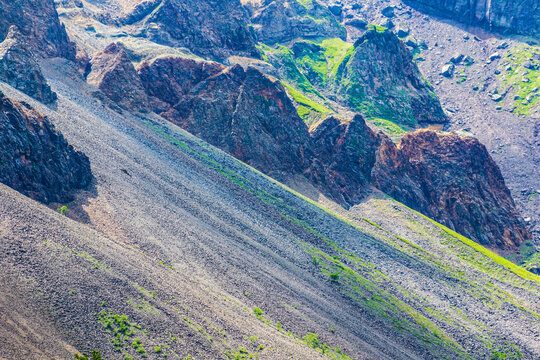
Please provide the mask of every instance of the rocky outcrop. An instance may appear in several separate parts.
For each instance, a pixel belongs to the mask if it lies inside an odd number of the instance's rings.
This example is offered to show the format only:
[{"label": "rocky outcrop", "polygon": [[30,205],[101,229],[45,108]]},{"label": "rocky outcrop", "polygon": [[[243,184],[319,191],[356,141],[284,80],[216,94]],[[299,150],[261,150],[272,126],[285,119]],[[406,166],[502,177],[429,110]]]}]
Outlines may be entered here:
[{"label": "rocky outcrop", "polygon": [[154,0],[144,1],[140,0],[128,3],[134,4],[126,14],[116,21],[116,25],[129,25],[133,27],[135,36],[144,36],[158,43],[174,46],[187,48],[197,55],[217,59],[224,59],[232,55],[259,57],[254,38],[248,27],[246,16],[239,0]]},{"label": "rocky outcrop", "polygon": [[354,48],[340,64],[335,76],[334,83],[336,87],[335,92],[341,95],[348,106],[369,116],[378,117],[400,123],[411,125],[417,123],[444,123],[448,121],[443,111],[439,101],[432,88],[423,77],[416,65],[412,60],[412,54],[393,32],[381,29],[370,29],[354,43]]},{"label": "rocky outcrop", "polygon": [[26,37],[22,35],[16,26],[11,26],[8,34],[4,41],[0,44],[0,80],[7,83],[28,95],[46,104],[53,103],[57,97],[48,84],[41,71],[40,67],[31,51]]},{"label": "rocky outcrop", "polygon": [[32,40],[29,44],[31,50],[35,50],[37,54],[53,57],[64,57],[71,60],[75,60],[75,45],[69,40],[64,27],[60,22],[54,4],[54,0],[22,0],[18,1],[8,0],[0,0],[0,41],[4,39],[8,34],[9,30],[12,25],[16,25],[20,30],[22,34]]},{"label": "rocky outcrop", "polygon": [[5,184],[36,200],[46,203],[53,202],[66,202],[72,199],[71,192],[76,189],[86,188],[92,179],[89,161],[85,155],[75,150],[66,141],[62,135],[57,132],[47,119],[27,105],[14,102],[0,93],[0,152],[0,181]]},{"label": "rocky outcrop", "polygon": [[148,109],[148,100],[143,86],[139,76],[122,45],[114,43],[108,46],[102,51],[95,54],[91,61],[91,70],[87,77],[87,82],[92,85],[98,88],[121,107],[128,110],[135,111],[143,111]]},{"label": "rocky outcrop", "polygon": [[525,0],[521,1],[511,0],[470,0],[466,1],[460,0],[405,0],[406,3],[421,10],[446,18],[450,18],[459,22],[471,25],[476,25],[484,27],[488,29],[525,35],[540,36],[540,3],[536,0]]},{"label": "rocky outcrop", "polygon": [[312,158],[309,134],[306,126],[298,115],[284,88],[279,81],[271,79],[254,68],[250,67],[245,70],[240,66],[227,67],[211,62],[197,62],[189,59],[173,58],[163,58],[150,63],[143,64],[139,69],[145,87],[153,100],[153,104],[158,104],[156,110],[169,120],[179,125],[191,133],[202,138],[248,164],[281,180],[288,174],[301,174],[308,166]]},{"label": "rocky outcrop", "polygon": [[333,117],[329,117],[310,129],[315,157],[312,167],[306,173],[309,179],[323,191],[333,199],[345,206],[353,205],[359,202],[364,195],[364,191],[369,187],[371,180],[371,172],[375,162],[377,145],[377,137],[367,125],[361,115],[356,115],[351,121],[343,121]]},{"label": "rocky outcrop", "polygon": [[345,40],[347,35],[346,30],[336,19],[334,15],[327,7],[314,0],[310,4],[304,5],[295,0],[266,0],[253,4],[249,7],[252,14],[252,23],[255,24],[255,30],[258,40],[266,44],[285,43],[298,38],[304,39],[325,38],[341,38]]},{"label": "rocky outcrop", "polygon": [[[226,67],[216,62],[196,60],[179,57],[162,57],[149,61],[145,61],[141,63],[137,69],[139,75],[152,104],[152,109],[158,113],[173,112],[174,106],[180,102],[196,85],[209,78],[223,71]],[[169,117],[175,116],[171,114]]]},{"label": "rocky outcrop", "polygon": [[488,247],[515,251],[522,242],[531,238],[519,215],[499,169],[484,147],[476,139],[449,134],[438,134],[432,131],[421,130],[404,136],[399,147],[384,136],[380,137],[380,146],[377,153],[377,161],[372,173],[373,184],[384,192],[414,209],[436,220],[462,234]]}]

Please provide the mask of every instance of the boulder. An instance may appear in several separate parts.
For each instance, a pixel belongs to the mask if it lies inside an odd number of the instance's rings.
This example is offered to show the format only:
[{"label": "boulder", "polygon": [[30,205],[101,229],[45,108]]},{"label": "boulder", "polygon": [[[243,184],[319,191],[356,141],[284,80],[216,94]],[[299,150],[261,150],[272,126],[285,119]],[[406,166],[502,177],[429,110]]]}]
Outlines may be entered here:
[{"label": "boulder", "polygon": [[367,22],[361,19],[355,18],[345,22],[345,25],[354,27],[358,29],[363,30],[366,28],[367,24]]},{"label": "boulder", "polygon": [[392,6],[388,6],[384,8],[383,8],[381,12],[382,15],[388,18],[391,18],[395,16],[394,12],[395,8]]},{"label": "boulder", "polygon": [[328,8],[333,15],[337,17],[341,17],[342,16],[343,6],[340,4],[332,4],[334,5],[330,5]]},{"label": "boulder", "polygon": [[442,67],[441,72],[441,74],[446,77],[450,79],[453,75],[454,71],[455,68],[453,64],[446,64]]}]

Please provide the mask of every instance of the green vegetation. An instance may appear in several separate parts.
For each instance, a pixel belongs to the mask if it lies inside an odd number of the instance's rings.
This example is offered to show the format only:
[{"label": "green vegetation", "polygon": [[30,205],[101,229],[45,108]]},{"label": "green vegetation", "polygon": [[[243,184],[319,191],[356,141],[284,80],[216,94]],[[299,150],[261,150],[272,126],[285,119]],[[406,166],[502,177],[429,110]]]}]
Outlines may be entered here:
[{"label": "green vegetation", "polygon": [[98,314],[98,319],[107,332],[111,334],[111,342],[117,352],[121,352],[124,356],[124,358],[133,358],[127,349],[131,346],[134,350],[137,356],[144,358],[148,357],[141,339],[138,337],[131,340],[135,335],[136,333],[145,334],[145,333],[138,324],[131,322],[129,316],[117,314],[111,311],[108,312],[104,310]]},{"label": "green vegetation", "polygon": [[[276,186],[292,193],[310,203],[314,212],[322,211],[358,230],[364,240],[377,246],[387,246],[395,257],[417,262],[449,280],[440,284],[455,289],[472,297],[484,306],[499,309],[503,306],[510,306],[521,315],[531,319],[531,327],[540,316],[523,305],[520,300],[497,285],[503,285],[538,294],[539,277],[429,219],[420,224],[410,220],[406,224],[415,232],[426,233],[429,249],[406,239],[393,235],[374,223],[361,223],[342,216],[297,193],[284,185],[235,160],[230,160],[239,167],[234,170],[210,158],[211,148],[197,145],[191,146],[175,137],[169,130],[150,125],[148,126],[168,139],[181,150],[198,160],[257,198],[284,218],[314,235],[316,240],[312,240],[308,243],[296,239],[308,255],[309,260],[336,289],[359,304],[364,310],[392,326],[398,331],[413,334],[427,349],[441,357],[471,359],[463,348],[462,339],[458,341],[450,335],[466,331],[490,354],[498,351],[498,339],[492,339],[484,325],[468,317],[468,312],[455,308],[449,309],[433,308],[425,299],[395,282],[369,262],[342,248],[320,232],[320,226],[315,217],[304,209],[300,213],[290,204],[272,194],[272,187],[262,188],[240,174],[247,168],[263,176]],[[284,330],[280,322],[272,322],[265,318],[261,309],[255,308],[253,312],[254,316],[285,334],[297,338],[292,332]],[[382,200],[390,207],[397,203],[389,198]],[[418,219],[420,214],[411,211]],[[313,336],[307,339],[313,343]],[[444,251],[445,257],[438,256]]]},{"label": "green vegetation", "polygon": [[311,9],[313,7],[313,3],[311,2],[314,0],[295,0],[299,3],[308,9]]},{"label": "green vegetation", "polygon": [[85,354],[81,355],[77,354],[73,355],[76,360],[105,360],[101,355],[99,351],[92,351],[91,353],[91,357],[85,356]]},{"label": "green vegetation", "polygon": [[406,132],[405,126],[401,126],[391,121],[379,118],[368,118],[367,121],[371,123],[388,136],[394,141],[396,141],[402,137]]},{"label": "green vegetation", "polygon": [[510,344],[505,344],[495,351],[492,355],[490,359],[491,360],[516,360],[523,359],[523,356],[516,345]]},{"label": "green vegetation", "polygon": [[533,55],[540,56],[540,46],[531,46],[523,43],[510,49],[504,57],[500,61],[498,67],[500,74],[498,77],[500,84],[497,90],[498,94],[509,94],[506,98],[514,97],[507,101],[512,101],[514,106],[513,113],[526,116],[532,113],[540,111],[540,61],[534,59]]},{"label": "green vegetation", "polygon": [[332,111],[324,106],[308,98],[303,94],[289,85],[283,82],[283,84],[287,89],[293,98],[297,103],[301,105],[298,109],[298,114],[304,121],[308,121],[308,116],[309,118],[310,111],[315,111],[321,115],[325,115],[331,113]]},{"label": "green vegetation", "polygon": [[58,207],[58,212],[62,215],[67,216],[67,214],[69,210],[65,204],[64,206],[63,206],[59,208]]},{"label": "green vegetation", "polygon": [[377,31],[379,33],[383,33],[387,31],[388,29],[385,27],[378,25],[372,24],[368,24],[367,26],[367,30],[370,31]]}]

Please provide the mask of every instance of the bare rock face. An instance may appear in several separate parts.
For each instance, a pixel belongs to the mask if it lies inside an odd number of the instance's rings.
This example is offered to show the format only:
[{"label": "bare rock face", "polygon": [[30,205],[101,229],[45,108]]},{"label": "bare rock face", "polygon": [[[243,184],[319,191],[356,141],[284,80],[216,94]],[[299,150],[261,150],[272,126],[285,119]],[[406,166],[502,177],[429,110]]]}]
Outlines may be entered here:
[{"label": "bare rock face", "polygon": [[307,173],[309,179],[333,199],[345,206],[353,205],[362,199],[365,190],[371,183],[371,172],[375,162],[377,146],[377,137],[367,125],[361,115],[356,115],[351,121],[343,121],[333,117],[327,118],[312,128],[310,130],[315,157],[312,167]]},{"label": "bare rock face", "polygon": [[137,28],[138,36],[144,36],[158,43],[175,46],[186,47],[196,54],[202,56],[217,59],[224,59],[231,55],[259,57],[254,38],[248,27],[246,16],[239,0],[152,0],[148,1],[133,1],[129,3],[136,3],[128,13],[118,20],[119,25],[132,25]]},{"label": "bare rock face", "polygon": [[342,96],[347,105],[369,116],[379,117],[399,123],[404,123],[410,125],[417,123],[444,123],[448,121],[432,88],[422,76],[416,65],[412,60],[412,54],[393,32],[372,28],[355,42],[354,49],[341,64],[335,76],[334,82],[337,87],[336,92]]},{"label": "bare rock face", "polygon": [[53,103],[57,97],[48,84],[41,71],[40,67],[31,51],[26,37],[22,35],[16,26],[11,26],[8,34],[4,41],[0,44],[0,80],[7,83],[28,95],[46,104]]},{"label": "bare rock face", "polygon": [[91,70],[87,78],[88,83],[98,88],[121,107],[127,110],[136,111],[145,111],[148,107],[148,100],[143,86],[138,74],[135,69],[123,47],[118,44],[114,43],[109,45],[102,51],[95,54],[91,61]]},{"label": "bare rock face", "polygon": [[[178,57],[162,57],[149,61],[145,61],[140,64],[137,70],[142,82],[151,102],[152,109],[159,113],[174,112],[174,106],[180,102],[196,85],[209,78],[225,70],[226,66],[210,61],[202,61]],[[174,117],[175,115],[171,113],[168,117]]]},{"label": "bare rock face", "polygon": [[334,15],[329,8],[314,0],[308,4],[304,5],[295,0],[267,0],[260,2],[255,2],[248,6],[252,15],[252,23],[256,25],[255,30],[258,40],[266,44],[285,43],[298,38],[307,39],[322,38],[341,38],[345,40],[347,35],[346,30],[336,19]]},{"label": "bare rock face", "polygon": [[63,57],[71,60],[75,60],[75,45],[69,40],[64,27],[60,22],[54,4],[54,0],[0,0],[0,40],[3,40],[8,34],[9,30],[12,25],[16,25],[20,30],[23,35],[33,40],[30,44],[37,54],[53,57]]},{"label": "bare rock face", "polygon": [[310,140],[306,125],[302,121],[280,82],[269,78],[250,66],[246,71],[240,66],[227,67],[211,62],[197,62],[189,59],[165,58],[149,63],[143,64],[139,69],[145,88],[158,106],[156,110],[169,120],[252,166],[279,179],[283,179],[286,174],[301,174],[311,161]]},{"label": "bare rock face", "polygon": [[5,184],[36,200],[46,203],[53,202],[66,202],[72,199],[71,194],[72,190],[85,188],[92,180],[89,160],[84,154],[75,150],[66,141],[62,135],[57,132],[47,119],[27,105],[14,102],[0,93],[0,152],[0,181]]},{"label": "bare rock face", "polygon": [[506,32],[527,35],[536,36],[540,36],[540,3],[536,0],[479,0],[475,1],[471,0],[466,1],[462,0],[405,0],[406,3],[419,9],[446,18],[450,18],[464,24],[481,26],[485,28]]},{"label": "bare rock face", "polygon": [[532,239],[519,215],[499,169],[483,145],[473,138],[464,138],[451,134],[438,134],[432,131],[421,130],[403,136],[399,148],[385,136],[380,137],[381,144],[377,153],[377,161],[372,173],[373,184],[384,192],[414,209],[436,220],[462,234],[488,247],[516,251],[521,242]]}]

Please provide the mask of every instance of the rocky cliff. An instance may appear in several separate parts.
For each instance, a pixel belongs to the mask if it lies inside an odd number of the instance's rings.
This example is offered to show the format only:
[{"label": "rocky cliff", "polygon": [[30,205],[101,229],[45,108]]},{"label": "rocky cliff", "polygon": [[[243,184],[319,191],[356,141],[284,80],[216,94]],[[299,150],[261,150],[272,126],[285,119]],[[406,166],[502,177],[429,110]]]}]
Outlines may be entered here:
[{"label": "rocky cliff", "polygon": [[483,145],[476,139],[449,134],[438,134],[432,131],[421,130],[404,136],[399,147],[383,136],[380,137],[380,146],[377,153],[377,161],[372,173],[373,184],[384,192],[414,209],[440,222],[462,234],[484,245],[494,248],[516,251],[521,243],[531,238],[519,215],[499,169]]},{"label": "rocky cliff", "polygon": [[46,80],[42,74],[41,69],[31,50],[31,46],[29,43],[28,38],[21,34],[16,26],[11,26],[9,32],[4,41],[0,43],[0,80],[7,83],[28,95],[44,103],[48,104],[53,103],[56,99],[56,95],[51,89]]},{"label": "rocky cliff", "polygon": [[124,109],[140,111],[148,109],[148,100],[141,81],[124,48],[119,44],[113,43],[108,46],[102,51],[95,54],[91,61],[91,71],[88,75],[87,79],[88,83],[95,86],[105,93],[108,97]]},{"label": "rocky cliff", "polygon": [[407,4],[428,12],[433,13],[442,17],[452,19],[464,24],[481,26],[488,29],[525,35],[540,36],[540,3],[536,0],[525,0],[521,1],[513,0],[423,0],[404,0]]},{"label": "rocky cliff", "polygon": [[224,59],[232,55],[258,57],[259,54],[255,46],[255,39],[248,27],[246,15],[239,0],[136,0],[132,1],[122,0],[115,0],[105,4],[95,4],[102,9],[99,18],[104,23],[125,28],[127,32],[137,37],[145,37],[157,43],[177,47],[183,47],[187,48],[197,55],[215,59]]},{"label": "rocky cliff", "polygon": [[315,158],[310,170],[305,172],[310,180],[333,199],[345,206],[355,205],[363,198],[365,190],[369,187],[371,180],[371,171],[374,165],[377,146],[377,140],[376,136],[360,115],[356,115],[352,120],[345,121],[332,117],[327,118],[310,129]]},{"label": "rocky cliff", "polygon": [[0,181],[5,184],[36,200],[46,203],[53,202],[65,202],[71,200],[71,192],[76,189],[85,188],[90,182],[92,178],[89,161],[85,155],[75,150],[66,141],[43,116],[25,104],[17,103],[12,101],[0,93],[0,127],[2,136],[0,136]]},{"label": "rocky cliff", "polygon": [[328,8],[317,1],[311,1],[304,3],[294,0],[266,0],[264,1],[247,2],[247,7],[252,15],[251,20],[254,26],[258,41],[268,44],[285,43],[295,39],[339,38],[346,39],[347,34],[345,29],[336,19],[336,18]]},{"label": "rocky cliff", "polygon": [[281,83],[250,67],[245,69],[240,66],[227,67],[217,63],[174,57],[164,57],[144,62],[136,69],[149,99],[150,108],[172,122],[263,172],[284,181],[292,175],[303,175],[324,193],[345,207],[355,205],[361,201],[367,188],[372,184],[396,199],[479,242],[494,247],[515,251],[522,242],[530,237],[518,214],[498,168],[481,144],[477,140],[422,131],[406,135],[399,148],[387,137],[381,133],[377,137],[360,115],[347,122],[330,116],[309,129],[302,121]]},{"label": "rocky cliff", "polygon": [[302,173],[311,160],[308,129],[297,113],[280,82],[269,78],[258,70],[250,67],[245,70],[240,66],[226,67],[210,62],[197,62],[189,59],[171,58],[163,58],[151,63],[145,63],[139,69],[145,87],[157,106],[155,110],[171,121],[243,161],[266,173],[281,179],[286,174]]},{"label": "rocky cliff", "polygon": [[353,51],[349,52],[336,70],[334,80],[336,91],[350,107],[367,115],[410,125],[417,123],[443,123],[448,121],[432,88],[423,77],[413,61],[412,54],[394,33],[380,28],[374,28],[369,30],[355,42]]},{"label": "rocky cliff", "polygon": [[5,39],[12,25],[16,25],[20,30],[22,34],[33,40],[30,49],[35,50],[35,55],[40,54],[53,57],[64,57],[73,60],[75,59],[75,45],[69,40],[64,27],[60,22],[54,4],[54,0],[25,0],[21,1],[5,0],[0,0],[0,40]]}]

